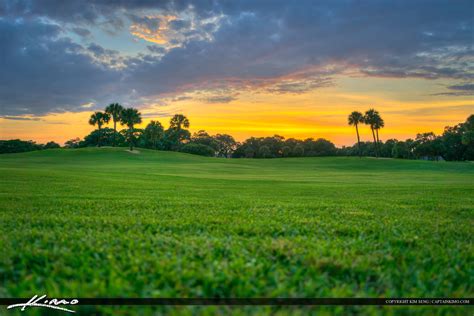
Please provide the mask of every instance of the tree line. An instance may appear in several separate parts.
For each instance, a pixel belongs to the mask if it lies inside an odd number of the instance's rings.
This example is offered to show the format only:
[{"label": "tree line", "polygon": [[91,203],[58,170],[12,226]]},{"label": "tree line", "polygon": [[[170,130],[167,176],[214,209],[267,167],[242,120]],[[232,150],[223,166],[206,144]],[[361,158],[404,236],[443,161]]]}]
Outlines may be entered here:
[{"label": "tree line", "polygon": [[[231,135],[225,134],[210,135],[206,131],[201,130],[192,134],[189,130],[190,122],[184,114],[176,114],[170,119],[169,126],[166,130],[159,121],[153,120],[143,129],[135,127],[142,122],[142,114],[136,108],[125,108],[117,103],[112,103],[102,111],[95,112],[91,116],[88,123],[98,128],[82,139],[78,138],[68,140],[65,144],[65,148],[77,148],[95,146],[128,146],[131,151],[136,147],[159,150],[176,151],[199,155],[231,158],[268,158],[291,157],[336,156],[363,156],[386,157],[410,159],[449,160],[474,160],[474,115],[470,116],[465,122],[452,127],[446,127],[443,134],[438,136],[431,132],[418,134],[415,139],[408,139],[404,141],[390,139],[384,142],[379,139],[379,132],[386,125],[378,110],[370,109],[363,114],[357,111],[352,112],[348,117],[348,124],[355,127],[357,143],[352,146],[344,146],[338,149],[331,141],[321,138],[309,138],[302,140],[275,135],[271,137],[251,137],[242,142],[237,142]],[[50,142],[45,145],[40,145],[32,141],[10,140],[0,142],[0,153],[10,153],[55,148],[60,148],[59,144]],[[361,141],[359,131],[360,125],[366,125],[370,128],[373,140],[372,142]],[[113,128],[105,127],[108,123],[113,123]],[[120,126],[126,127],[120,130],[116,130]]]},{"label": "tree line", "polygon": [[374,109],[369,109],[364,115],[360,112],[356,111],[352,112],[348,117],[348,124],[355,126],[356,130],[357,137],[357,141],[359,152],[359,156],[362,156],[361,148],[361,144],[359,132],[359,124],[364,124],[369,125],[373,136],[375,156],[378,157],[379,155],[380,148],[379,130],[384,127],[384,121],[380,115],[379,112]]},{"label": "tree line", "polygon": [[[348,124],[355,126],[358,141],[354,146],[343,147],[338,150],[339,155],[348,156],[369,156],[410,159],[439,160],[457,161],[474,160],[474,115],[470,115],[465,122],[452,126],[445,127],[444,132],[440,135],[436,135],[432,132],[418,133],[414,139],[408,139],[404,141],[400,141],[396,139],[389,139],[384,142],[380,141],[378,137],[378,130],[385,125],[377,111],[371,109],[364,115],[356,111],[351,113],[348,118]],[[365,124],[369,125],[374,136],[374,142],[361,142],[358,128],[359,124]]]},{"label": "tree line", "polygon": [[30,141],[25,141],[17,139],[10,140],[0,140],[0,154],[13,153],[27,152],[39,150],[50,149],[60,148],[61,146],[53,141],[49,142],[45,144],[37,144],[36,142],[29,140]]}]

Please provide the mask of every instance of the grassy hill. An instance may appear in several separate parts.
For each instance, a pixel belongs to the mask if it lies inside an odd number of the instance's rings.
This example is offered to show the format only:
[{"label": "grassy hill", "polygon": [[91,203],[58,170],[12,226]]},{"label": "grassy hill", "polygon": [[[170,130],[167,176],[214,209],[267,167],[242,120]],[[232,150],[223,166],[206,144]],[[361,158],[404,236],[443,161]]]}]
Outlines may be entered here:
[{"label": "grassy hill", "polygon": [[221,159],[139,149],[140,153],[131,153],[122,148],[89,148],[74,150],[50,150],[0,156],[0,211],[1,245],[0,271],[4,281],[0,286],[0,296],[27,296],[44,293],[65,297],[330,297],[472,297],[474,284],[473,247],[474,164],[362,158]]}]

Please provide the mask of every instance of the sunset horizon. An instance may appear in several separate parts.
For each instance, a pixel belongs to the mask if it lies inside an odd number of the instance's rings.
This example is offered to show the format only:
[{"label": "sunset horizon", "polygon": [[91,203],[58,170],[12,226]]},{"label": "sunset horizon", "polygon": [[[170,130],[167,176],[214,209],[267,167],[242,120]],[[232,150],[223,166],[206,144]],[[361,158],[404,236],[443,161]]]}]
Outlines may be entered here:
[{"label": "sunset horizon", "polygon": [[343,315],[467,315],[473,306],[474,277],[474,0],[10,0],[0,0],[0,246],[0,315],[30,313],[45,315],[50,312],[98,315]]},{"label": "sunset horizon", "polygon": [[[289,138],[326,138],[340,146],[356,143],[352,128],[346,124],[349,112],[375,108],[385,117],[386,125],[380,135],[381,140],[414,138],[417,133],[428,132],[442,133],[444,128],[463,122],[474,111],[473,92],[472,16],[469,12],[469,1],[463,5],[431,5],[427,2],[410,3],[405,5],[368,3],[362,6],[339,3],[331,5],[323,3],[232,5],[221,3],[182,2],[158,4],[118,4],[107,7],[99,3],[82,5],[78,13],[74,4],[63,4],[60,11],[49,10],[47,4],[31,3],[28,7],[13,3],[3,7],[0,26],[4,36],[0,97],[0,130],[2,139],[21,139],[39,142],[55,141],[61,144],[70,139],[87,135],[94,129],[86,123],[91,114],[115,102],[136,108],[143,114],[142,129],[151,120],[159,120],[165,127],[173,114],[181,113],[191,118],[190,132],[205,130],[210,134],[227,133],[240,142],[251,136],[257,137],[279,135]],[[361,136],[370,142],[370,129],[361,129]]]}]

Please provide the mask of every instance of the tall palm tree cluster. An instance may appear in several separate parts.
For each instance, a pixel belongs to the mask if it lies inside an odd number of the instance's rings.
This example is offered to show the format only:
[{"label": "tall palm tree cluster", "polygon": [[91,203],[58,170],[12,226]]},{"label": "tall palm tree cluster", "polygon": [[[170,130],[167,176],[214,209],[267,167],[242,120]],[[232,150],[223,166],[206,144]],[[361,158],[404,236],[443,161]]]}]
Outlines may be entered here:
[{"label": "tall palm tree cluster", "polygon": [[378,157],[379,153],[378,147],[380,142],[379,135],[379,130],[384,127],[384,121],[380,115],[379,112],[374,109],[369,109],[363,114],[357,111],[352,112],[348,117],[348,125],[355,126],[356,130],[358,145],[359,152],[359,156],[361,156],[360,140],[359,129],[359,124],[365,124],[370,126],[373,138],[375,149],[376,157]]},{"label": "tall palm tree cluster", "polygon": [[116,136],[115,138],[117,132],[116,128],[118,123],[124,125],[128,127],[126,134],[127,141],[129,142],[130,150],[133,151],[133,148],[135,136],[135,132],[134,125],[142,123],[141,113],[137,109],[133,108],[123,108],[119,103],[113,103],[105,108],[104,112],[99,111],[92,114],[88,123],[94,126],[97,125],[99,132],[98,148],[101,144],[101,129],[103,125],[108,123],[112,117],[114,128],[114,132],[113,145],[115,148],[116,142]]}]

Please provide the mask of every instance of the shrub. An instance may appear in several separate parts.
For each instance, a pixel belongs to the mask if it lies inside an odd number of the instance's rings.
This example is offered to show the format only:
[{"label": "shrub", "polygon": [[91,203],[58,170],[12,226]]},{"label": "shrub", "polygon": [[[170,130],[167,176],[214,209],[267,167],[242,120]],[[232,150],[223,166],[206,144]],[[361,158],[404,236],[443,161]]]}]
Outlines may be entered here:
[{"label": "shrub", "polygon": [[302,144],[298,144],[294,147],[292,155],[296,157],[302,157],[304,154],[304,148]]},{"label": "shrub", "polygon": [[0,143],[0,154],[7,153],[14,153],[25,152],[39,150],[43,149],[42,145],[37,144],[33,141],[24,141],[17,139],[13,140],[1,140]]},{"label": "shrub", "polygon": [[196,155],[207,156],[214,156],[214,149],[208,146],[203,144],[189,143],[184,145],[183,145],[180,150],[182,152]]},{"label": "shrub", "polygon": [[60,148],[61,146],[55,142],[53,141],[51,141],[49,142],[44,145],[44,149],[51,149]]}]

